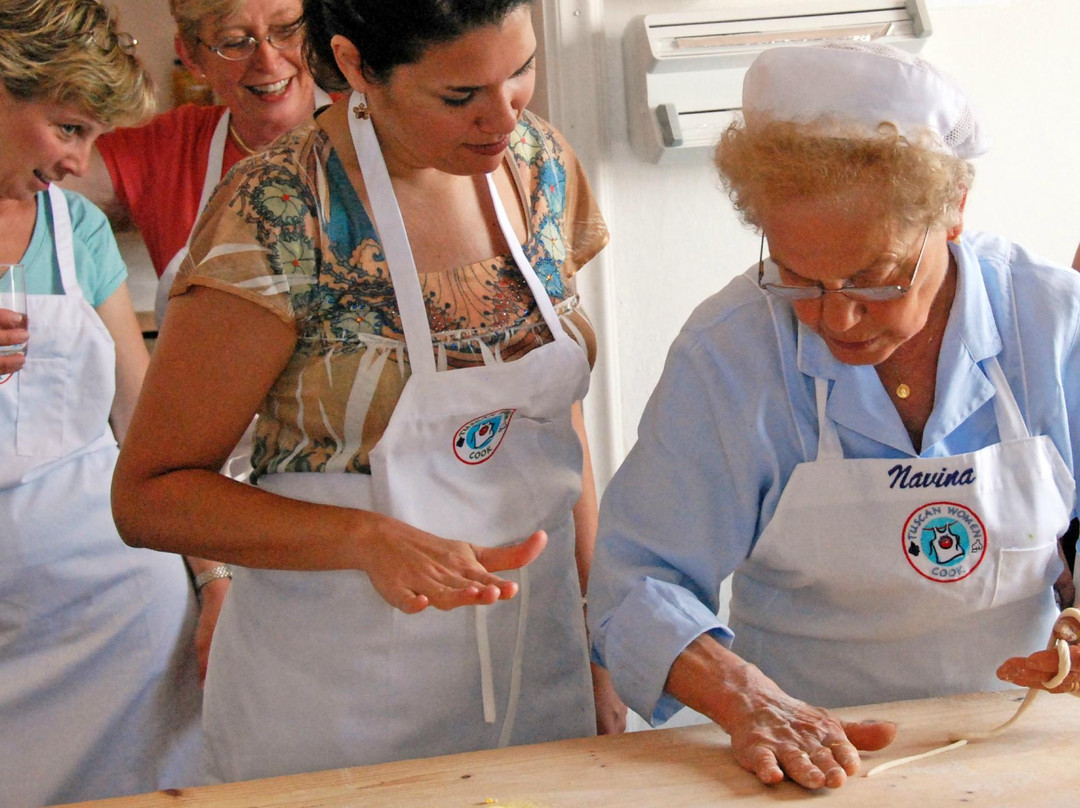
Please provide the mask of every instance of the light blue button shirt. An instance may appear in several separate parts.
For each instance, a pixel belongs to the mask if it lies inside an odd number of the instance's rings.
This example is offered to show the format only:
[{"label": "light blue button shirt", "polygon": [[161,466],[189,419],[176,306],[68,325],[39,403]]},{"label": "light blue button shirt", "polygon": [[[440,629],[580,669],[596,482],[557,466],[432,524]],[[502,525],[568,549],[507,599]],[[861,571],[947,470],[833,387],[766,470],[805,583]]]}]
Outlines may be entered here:
[{"label": "light blue button shirt", "polygon": [[[798,323],[788,303],[766,295],[756,285],[756,265],[697,308],[672,345],[663,373],[640,422],[638,440],[604,494],[588,597],[593,657],[610,670],[618,692],[633,710],[656,724],[664,721],[683,705],[661,691],[673,661],[698,635],[708,632],[728,646],[733,634],[716,618],[720,583],[738,568],[769,521],[795,465],[816,458],[817,442],[814,377],[832,380],[827,415],[835,422],[846,457],[884,458],[916,456],[909,436],[872,366],[847,366],[834,358],[822,340]],[[965,235],[961,244],[949,245],[959,267],[957,290],[940,353],[935,406],[923,432],[922,458],[974,451],[999,441],[992,400],[995,391],[979,363],[997,356],[1032,434],[1049,435],[1075,478],[1080,449],[1080,273],[1047,263],[1005,240],[985,234]]]}]

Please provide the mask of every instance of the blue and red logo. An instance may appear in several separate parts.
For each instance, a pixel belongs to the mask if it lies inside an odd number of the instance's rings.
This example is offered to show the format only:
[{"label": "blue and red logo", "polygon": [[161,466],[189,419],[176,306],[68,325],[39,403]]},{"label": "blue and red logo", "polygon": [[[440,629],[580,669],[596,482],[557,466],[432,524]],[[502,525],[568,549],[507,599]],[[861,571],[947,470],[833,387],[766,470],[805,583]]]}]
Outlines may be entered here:
[{"label": "blue and red logo", "polygon": [[515,409],[505,409],[489,413],[469,421],[458,430],[454,438],[453,445],[454,452],[458,459],[467,464],[474,465],[485,462],[493,455],[500,445],[510,424]]},{"label": "blue and red logo", "polygon": [[959,581],[972,574],[985,557],[987,539],[985,529],[977,514],[964,505],[950,502],[934,502],[923,506],[912,513],[905,524],[902,539],[905,556],[910,564],[920,575],[934,582],[946,583]]}]

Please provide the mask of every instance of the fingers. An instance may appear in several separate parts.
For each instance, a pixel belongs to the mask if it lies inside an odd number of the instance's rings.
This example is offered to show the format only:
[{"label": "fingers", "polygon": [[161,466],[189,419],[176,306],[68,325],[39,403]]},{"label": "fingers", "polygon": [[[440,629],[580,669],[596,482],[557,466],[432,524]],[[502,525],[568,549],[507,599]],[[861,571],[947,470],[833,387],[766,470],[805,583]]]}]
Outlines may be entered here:
[{"label": "fingers", "polygon": [[[842,727],[853,750],[874,751],[880,750],[893,742],[897,733],[897,724],[887,721],[866,720],[858,722],[843,722]],[[849,773],[855,772],[849,769]]]},{"label": "fingers", "polygon": [[546,532],[541,530],[535,532],[521,542],[500,547],[484,547],[474,546],[476,558],[487,571],[494,572],[517,569],[527,565],[537,558],[546,546],[547,538]]},{"label": "fingers", "polygon": [[[1015,657],[1008,660],[999,667],[996,673],[999,679],[1023,687],[1045,688],[1047,681],[1052,681],[1060,669],[1060,658],[1057,649],[1040,651],[1026,657]],[[1055,687],[1048,690],[1054,693],[1080,692],[1080,648],[1074,646],[1067,648],[1070,655],[1070,673]]]},{"label": "fingers", "polygon": [[838,788],[846,782],[847,774],[844,768],[836,759],[831,748],[818,744],[809,751],[792,745],[779,746],[775,750],[764,746],[758,746],[753,749],[744,767],[751,771],[765,784],[774,784],[783,780],[785,775],[794,782],[808,789],[829,788]]}]

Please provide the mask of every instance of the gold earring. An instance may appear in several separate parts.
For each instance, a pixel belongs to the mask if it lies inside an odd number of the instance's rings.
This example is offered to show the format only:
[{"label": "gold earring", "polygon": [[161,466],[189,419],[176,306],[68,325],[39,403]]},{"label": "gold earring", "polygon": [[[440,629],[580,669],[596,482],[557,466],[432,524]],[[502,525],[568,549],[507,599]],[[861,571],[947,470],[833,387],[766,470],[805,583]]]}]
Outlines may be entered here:
[{"label": "gold earring", "polygon": [[365,101],[360,101],[352,110],[356,118],[362,120],[370,118],[370,111]]}]

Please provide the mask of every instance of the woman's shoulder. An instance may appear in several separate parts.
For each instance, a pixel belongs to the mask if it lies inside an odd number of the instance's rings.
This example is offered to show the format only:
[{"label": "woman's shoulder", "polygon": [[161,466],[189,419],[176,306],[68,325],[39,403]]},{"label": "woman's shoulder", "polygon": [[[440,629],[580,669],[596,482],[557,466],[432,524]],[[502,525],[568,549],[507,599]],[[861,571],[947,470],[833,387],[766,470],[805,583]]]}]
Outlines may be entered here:
[{"label": "woman's shoulder", "polygon": [[[77,237],[85,233],[97,233],[102,230],[106,231],[109,238],[113,238],[111,227],[103,211],[86,197],[80,193],[66,189],[60,189],[66,202],[73,231]],[[45,201],[48,205],[48,197],[45,193]]]},{"label": "woman's shoulder", "polygon": [[550,123],[526,109],[511,136],[510,149],[515,158],[526,165],[535,165],[552,159],[564,164],[577,161],[571,147],[562,134]]},{"label": "woman's shoulder", "polygon": [[298,189],[316,184],[320,172],[317,164],[325,161],[325,148],[329,144],[325,134],[311,122],[281,136],[262,152],[246,157],[233,166],[223,180],[222,185],[256,187],[268,185],[285,186]]},{"label": "woman's shoulder", "polygon": [[[1033,293],[1041,295],[1054,291],[1072,298],[1080,305],[1080,273],[1063,264],[1046,258],[1037,252],[999,235],[986,232],[965,232],[961,239],[962,248],[969,250],[977,260],[985,277],[988,273],[999,276],[1006,273],[1011,279],[1011,286],[1019,293]],[[992,288],[998,288],[999,284],[994,284]]]}]

